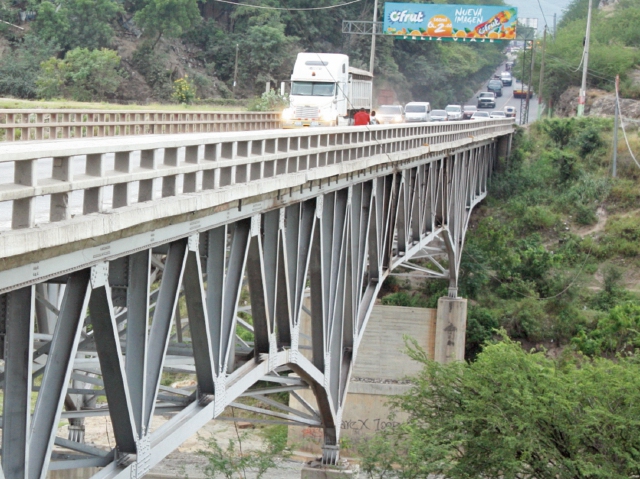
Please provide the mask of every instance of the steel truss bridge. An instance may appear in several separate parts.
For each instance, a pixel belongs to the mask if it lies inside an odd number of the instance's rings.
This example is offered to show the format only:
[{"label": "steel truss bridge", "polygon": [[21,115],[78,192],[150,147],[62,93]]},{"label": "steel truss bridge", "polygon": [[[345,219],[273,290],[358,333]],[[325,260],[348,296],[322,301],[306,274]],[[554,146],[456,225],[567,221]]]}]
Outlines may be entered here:
[{"label": "steel truss bridge", "polygon": [[[338,460],[341,417],[352,369],[369,315],[384,279],[394,268],[410,268],[432,277],[449,279],[449,296],[456,297],[460,258],[471,210],[487,194],[487,182],[498,156],[507,156],[514,126],[507,120],[407,125],[83,139],[6,145],[0,155],[0,166],[11,169],[0,186],[0,220],[5,227],[0,236],[0,349],[5,362],[0,377],[3,392],[2,463],[5,478],[41,479],[54,470],[100,467],[94,478],[142,477],[180,444],[232,404],[292,424],[314,425],[324,430],[323,461],[330,464]],[[109,416],[116,447],[107,451],[84,442],[85,417]],[[288,391],[304,405],[300,411],[270,399],[268,395]],[[165,379],[175,372],[194,376],[195,386],[166,386]],[[304,401],[296,391],[308,387],[315,393],[318,408]],[[310,315],[311,338],[300,335],[301,318]],[[248,406],[239,399],[249,395],[264,406]],[[59,433],[60,421],[69,421],[68,434]]]}]

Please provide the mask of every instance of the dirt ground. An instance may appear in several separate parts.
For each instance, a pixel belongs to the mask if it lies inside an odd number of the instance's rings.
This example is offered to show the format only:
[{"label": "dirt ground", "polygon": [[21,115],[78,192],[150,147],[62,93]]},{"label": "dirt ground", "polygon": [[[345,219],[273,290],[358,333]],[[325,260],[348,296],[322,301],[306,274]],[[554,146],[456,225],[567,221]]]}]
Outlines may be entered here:
[{"label": "dirt ground", "polygon": [[[206,479],[204,468],[207,462],[206,458],[197,452],[207,449],[207,443],[213,436],[223,448],[228,444],[229,439],[237,440],[237,432],[233,422],[214,420],[195,433],[176,450],[155,467],[146,477],[153,479],[167,479],[171,478],[188,479]],[[85,418],[86,431],[85,442],[90,445],[108,450],[114,447],[115,443],[111,422],[108,416]],[[299,479],[304,461],[314,458],[296,453],[292,459],[280,461],[278,467],[268,471],[262,478],[266,479]],[[243,450],[253,450],[261,448],[264,442],[259,429],[245,428],[241,424],[240,434],[243,436],[242,443]],[[154,416],[152,430],[157,428],[166,421],[166,417]],[[255,473],[248,469],[245,475],[238,476],[244,479],[255,479]],[[62,426],[57,434],[62,437],[66,437],[68,432],[68,426]]]}]

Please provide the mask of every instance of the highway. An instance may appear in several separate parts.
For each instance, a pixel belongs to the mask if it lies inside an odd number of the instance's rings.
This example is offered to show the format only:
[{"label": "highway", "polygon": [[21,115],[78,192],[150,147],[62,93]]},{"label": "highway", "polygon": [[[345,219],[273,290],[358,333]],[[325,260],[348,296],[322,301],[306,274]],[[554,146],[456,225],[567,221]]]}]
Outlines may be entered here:
[{"label": "highway", "polygon": [[[496,98],[496,106],[495,110],[503,110],[505,106],[512,106],[516,108],[516,122],[519,124],[524,124],[522,116],[523,116],[526,102],[524,100],[513,98],[513,88],[517,82],[517,71],[512,71],[513,78],[514,80],[512,86],[503,86],[501,97]],[[538,97],[536,96],[530,99],[528,119],[527,123],[532,123],[537,120],[538,110]],[[473,98],[469,99],[466,105],[477,105],[477,97],[480,92],[487,91],[486,87],[489,80],[487,80],[482,89],[477,91]],[[499,74],[506,70],[503,63],[494,73]],[[481,109],[484,111],[491,112],[493,110],[487,109]]]}]

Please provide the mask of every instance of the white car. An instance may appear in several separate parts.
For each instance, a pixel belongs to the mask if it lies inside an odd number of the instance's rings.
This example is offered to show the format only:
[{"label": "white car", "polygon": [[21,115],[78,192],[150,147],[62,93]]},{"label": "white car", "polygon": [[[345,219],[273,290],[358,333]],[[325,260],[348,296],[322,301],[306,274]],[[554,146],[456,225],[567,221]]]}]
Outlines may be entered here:
[{"label": "white car", "polygon": [[376,119],[379,124],[404,123],[404,116],[404,108],[400,105],[383,105],[378,108],[376,115]]},{"label": "white car", "polygon": [[493,118],[506,118],[506,115],[504,111],[501,111],[498,110],[490,112],[490,117]]},{"label": "white car", "polygon": [[471,120],[486,120],[490,119],[490,116],[488,112],[484,111],[477,111],[472,115]]},{"label": "white car", "polygon": [[461,120],[462,118],[463,113],[461,105],[447,105],[445,108],[445,112],[446,111],[448,116],[448,120]]}]

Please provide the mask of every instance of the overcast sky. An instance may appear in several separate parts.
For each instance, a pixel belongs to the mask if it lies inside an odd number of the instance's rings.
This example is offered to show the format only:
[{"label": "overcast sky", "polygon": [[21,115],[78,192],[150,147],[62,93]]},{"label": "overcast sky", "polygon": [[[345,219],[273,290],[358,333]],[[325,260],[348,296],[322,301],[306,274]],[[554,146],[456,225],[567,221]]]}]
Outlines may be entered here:
[{"label": "overcast sky", "polygon": [[[544,27],[544,20],[537,0],[506,0],[505,4],[514,6],[518,8],[518,16],[521,18],[538,18],[538,26],[541,31]],[[557,19],[559,20],[564,10],[571,2],[571,0],[540,0],[540,4],[546,18],[550,31],[553,27],[553,13],[557,14]]]}]

